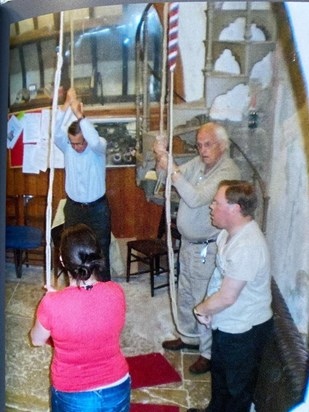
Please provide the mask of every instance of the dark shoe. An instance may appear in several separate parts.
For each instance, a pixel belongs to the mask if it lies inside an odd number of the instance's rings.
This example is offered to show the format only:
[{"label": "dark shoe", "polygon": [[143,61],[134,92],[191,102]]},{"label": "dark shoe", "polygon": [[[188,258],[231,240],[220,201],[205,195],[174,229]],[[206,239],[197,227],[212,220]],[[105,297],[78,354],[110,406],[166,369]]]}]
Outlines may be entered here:
[{"label": "dark shoe", "polygon": [[196,345],[188,344],[184,342],[179,338],[178,339],[166,341],[163,342],[162,345],[163,348],[169,350],[177,351],[183,349],[188,349],[197,350],[199,349],[199,345]]},{"label": "dark shoe", "polygon": [[196,362],[189,367],[189,371],[192,373],[197,374],[202,374],[207,372],[210,371],[211,367],[211,361],[208,359],[200,355]]}]

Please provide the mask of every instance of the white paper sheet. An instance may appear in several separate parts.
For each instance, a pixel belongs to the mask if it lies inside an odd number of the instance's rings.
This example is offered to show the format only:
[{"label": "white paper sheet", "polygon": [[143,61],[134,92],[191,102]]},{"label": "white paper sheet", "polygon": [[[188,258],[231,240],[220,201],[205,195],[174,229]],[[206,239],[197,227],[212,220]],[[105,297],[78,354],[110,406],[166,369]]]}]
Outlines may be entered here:
[{"label": "white paper sheet", "polygon": [[24,130],[23,137],[23,142],[26,143],[37,143],[41,137],[40,132],[41,134],[41,113],[25,113],[25,114],[22,119],[23,126]]},{"label": "white paper sheet", "polygon": [[23,123],[14,115],[12,115],[9,120],[8,122],[7,133],[7,148],[12,149],[15,145],[23,129]]}]

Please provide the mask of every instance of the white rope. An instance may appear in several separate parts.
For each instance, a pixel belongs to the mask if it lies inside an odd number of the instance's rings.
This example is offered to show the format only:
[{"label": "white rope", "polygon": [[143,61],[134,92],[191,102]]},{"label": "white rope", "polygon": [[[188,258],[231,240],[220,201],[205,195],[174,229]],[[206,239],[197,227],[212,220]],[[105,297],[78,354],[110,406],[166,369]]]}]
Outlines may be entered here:
[{"label": "white rope", "polygon": [[[175,273],[174,252],[171,231],[171,176],[173,164],[173,159],[172,155],[173,149],[173,102],[174,80],[174,69],[170,73],[170,93],[168,114],[169,140],[168,163],[166,180],[165,185],[165,210],[166,216],[168,257],[169,269],[169,277],[170,293],[172,314],[177,330],[178,328],[177,303],[175,281]],[[169,3],[165,3],[164,8],[164,26],[163,57],[163,71],[166,72],[167,54],[167,43],[168,21],[168,13]],[[165,81],[164,88],[161,93],[161,98],[165,99],[166,81]],[[161,115],[163,117],[162,112]]]},{"label": "white rope", "polygon": [[[173,116],[174,94],[174,77],[175,65],[170,71],[170,92],[168,120],[169,120],[169,139],[168,162],[165,192],[165,201],[167,233],[168,258],[169,264],[169,280],[172,314],[177,331],[182,335],[189,337],[196,337],[201,336],[196,334],[190,334],[184,331],[180,328],[177,313],[177,302],[175,268],[174,252],[171,231],[171,179],[173,168]],[[165,28],[164,33],[168,30]],[[166,55],[167,51],[163,54]]]},{"label": "white rope", "polygon": [[73,89],[74,85],[74,33],[73,16],[72,18],[73,14],[72,12],[70,15],[70,35],[71,45],[70,49],[71,59],[71,67],[70,80],[70,84]]},{"label": "white rope", "polygon": [[170,91],[169,114],[169,142],[168,163],[166,183],[165,192],[165,202],[167,233],[168,258],[169,264],[169,275],[170,295],[171,301],[172,313],[177,330],[179,331],[177,312],[176,290],[175,283],[175,269],[174,254],[171,231],[171,178],[173,166],[173,158],[172,154],[173,150],[173,102],[174,78],[174,71],[171,71],[170,80]]},{"label": "white rope", "polygon": [[54,81],[54,89],[52,105],[51,122],[51,135],[49,151],[49,164],[50,170],[49,179],[49,183],[47,199],[46,222],[46,285],[47,287],[51,285],[51,233],[52,211],[53,184],[54,178],[54,137],[56,116],[58,105],[58,96],[61,78],[61,72],[63,61],[62,53],[63,51],[63,11],[60,15],[59,48],[57,55],[57,64]]},{"label": "white rope", "polygon": [[[163,49],[162,58],[161,81],[160,111],[160,122],[159,135],[155,138],[164,142],[166,137],[164,131],[164,115],[165,103],[166,83],[167,85],[166,75],[167,53],[166,54],[167,46],[167,37],[168,15],[168,3],[165,2],[163,12],[163,38],[162,51]],[[154,193],[155,195],[159,193],[161,187],[164,182],[165,178],[165,172],[158,170],[157,173],[157,181],[156,185],[154,189]]]},{"label": "white rope", "polygon": [[160,136],[164,136],[164,112],[165,104],[166,84],[167,82],[166,77],[167,52],[166,54],[167,47],[167,33],[168,11],[168,3],[164,3],[163,18],[163,28],[164,26],[163,35],[163,46],[162,44],[163,52],[162,60],[161,79],[162,77],[161,85],[160,108]]}]

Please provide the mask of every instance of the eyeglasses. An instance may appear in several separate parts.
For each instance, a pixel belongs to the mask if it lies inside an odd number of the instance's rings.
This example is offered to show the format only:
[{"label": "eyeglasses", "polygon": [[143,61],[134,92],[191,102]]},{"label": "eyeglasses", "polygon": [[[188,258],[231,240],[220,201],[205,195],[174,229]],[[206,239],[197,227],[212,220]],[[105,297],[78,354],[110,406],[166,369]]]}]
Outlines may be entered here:
[{"label": "eyeglasses", "polygon": [[218,145],[218,142],[205,142],[203,143],[197,143],[196,146],[197,149],[200,150],[203,148],[211,149],[212,148],[217,145]]},{"label": "eyeglasses", "polygon": [[69,140],[68,141],[67,143],[71,145],[73,148],[76,147],[81,147],[85,144],[85,140],[84,138],[82,142],[80,142],[74,143]]}]

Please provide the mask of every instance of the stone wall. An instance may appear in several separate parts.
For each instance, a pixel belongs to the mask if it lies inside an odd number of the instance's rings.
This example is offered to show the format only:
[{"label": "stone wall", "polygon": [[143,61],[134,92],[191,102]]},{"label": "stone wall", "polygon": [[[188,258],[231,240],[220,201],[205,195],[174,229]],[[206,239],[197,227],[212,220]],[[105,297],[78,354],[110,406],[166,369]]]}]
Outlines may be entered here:
[{"label": "stone wall", "polygon": [[293,84],[290,79],[287,65],[279,49],[277,55],[278,62],[276,71],[274,75],[274,100],[276,101],[274,114],[273,145],[269,187],[270,201],[267,236],[271,250],[274,276],[291,312],[293,318],[300,331],[308,341],[309,303],[309,257],[308,253],[309,241],[309,213],[308,190],[308,167],[304,147],[304,142],[308,137],[308,109],[307,104],[298,110],[293,91]]},{"label": "stone wall", "polygon": [[[291,35],[281,39],[281,50],[279,41],[277,49],[264,64],[260,73],[267,82],[262,81],[263,86],[257,97],[259,123],[256,129],[250,130],[247,125],[248,110],[243,111],[241,119],[239,113],[234,115],[231,111],[246,107],[242,93],[232,93],[232,103],[227,95],[220,98],[221,106],[217,101],[216,111],[211,112],[211,119],[223,121],[230,135],[246,154],[259,171],[265,183],[266,191],[270,198],[268,208],[266,234],[270,249],[272,261],[272,272],[285,299],[293,318],[305,341],[308,341],[309,301],[309,213],[308,190],[308,168],[306,150],[309,139],[308,102],[299,106],[300,85],[302,81],[299,72],[291,78],[291,62],[286,57],[286,49],[291,47]],[[196,35],[196,31],[185,30],[186,23],[190,28],[192,19],[184,19],[180,13],[180,46],[183,65],[188,101],[201,98],[201,94],[196,91],[196,82],[201,85],[201,72],[204,67],[198,67],[204,49],[191,48],[187,47]],[[175,125],[187,122],[196,115],[203,115],[203,109],[188,110],[175,109]],[[190,15],[198,20],[198,27],[203,27],[202,21],[206,21],[200,5],[195,9],[192,2]],[[250,174],[240,155],[239,160],[245,177]],[[288,23],[284,20],[278,15],[280,26]],[[189,13],[189,5],[185,5],[185,13]],[[199,75],[193,78],[191,70]],[[186,33],[185,41],[182,40],[182,33]],[[291,50],[291,55],[295,55],[295,50]]]}]

